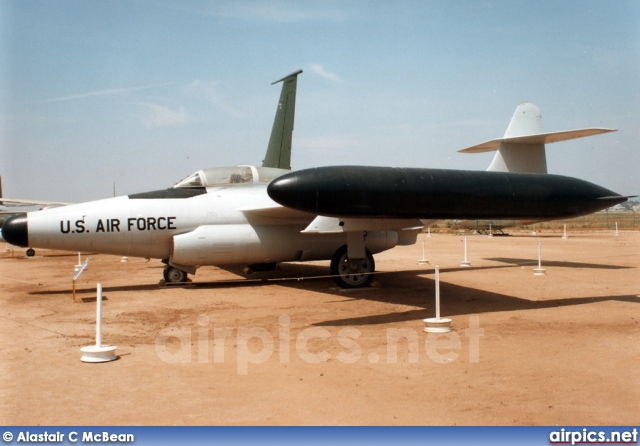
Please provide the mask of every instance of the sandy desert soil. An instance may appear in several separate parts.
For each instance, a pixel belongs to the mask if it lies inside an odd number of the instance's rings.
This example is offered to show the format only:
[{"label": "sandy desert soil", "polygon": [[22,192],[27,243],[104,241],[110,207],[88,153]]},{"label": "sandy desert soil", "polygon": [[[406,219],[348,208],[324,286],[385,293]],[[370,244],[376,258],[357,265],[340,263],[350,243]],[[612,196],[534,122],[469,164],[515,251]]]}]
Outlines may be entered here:
[{"label": "sandy desert soil", "polygon": [[[77,281],[78,297],[91,301],[98,281],[104,285],[103,343],[117,346],[118,361],[100,364],[82,363],[80,348],[95,343],[95,302],[72,302],[72,279],[78,254],[42,250],[27,260],[22,250],[0,254],[1,354],[0,423],[7,425],[272,425],[517,425],[634,424],[640,420],[640,232],[622,232],[619,237],[606,232],[571,235],[563,241],[558,233],[504,237],[468,236],[470,268],[459,267],[463,254],[462,236],[447,234],[421,235],[418,244],[377,254],[377,288],[341,293],[330,278],[309,278],[328,274],[328,262],[283,264],[280,271],[242,276],[241,271],[204,267],[194,278],[194,287],[159,288],[163,264],[134,258],[123,264],[117,256],[91,255],[92,261]],[[423,318],[434,316],[434,265],[440,266],[442,314],[452,319],[452,334],[425,334]],[[539,239],[546,276],[534,277]],[[418,265],[424,238],[429,266]]]}]

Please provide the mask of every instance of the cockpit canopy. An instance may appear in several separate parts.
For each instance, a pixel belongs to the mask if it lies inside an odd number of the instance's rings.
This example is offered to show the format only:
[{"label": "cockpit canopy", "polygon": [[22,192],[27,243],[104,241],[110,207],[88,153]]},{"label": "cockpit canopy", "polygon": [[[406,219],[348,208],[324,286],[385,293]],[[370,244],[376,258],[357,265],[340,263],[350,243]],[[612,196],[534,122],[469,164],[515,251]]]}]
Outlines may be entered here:
[{"label": "cockpit canopy", "polygon": [[239,166],[212,168],[201,170],[178,182],[173,188],[185,188],[227,186],[246,184],[264,183],[268,183],[278,177],[290,172],[289,170],[283,169],[243,165]]}]

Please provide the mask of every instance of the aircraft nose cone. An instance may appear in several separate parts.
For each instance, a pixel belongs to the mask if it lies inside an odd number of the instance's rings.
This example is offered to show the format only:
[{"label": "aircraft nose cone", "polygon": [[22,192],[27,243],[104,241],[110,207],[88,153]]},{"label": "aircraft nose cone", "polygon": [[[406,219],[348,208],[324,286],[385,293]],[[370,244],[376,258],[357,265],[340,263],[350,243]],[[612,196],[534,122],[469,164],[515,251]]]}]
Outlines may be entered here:
[{"label": "aircraft nose cone", "polygon": [[2,236],[6,242],[16,246],[25,247],[29,246],[28,242],[27,215],[14,215],[6,220],[2,226]]}]

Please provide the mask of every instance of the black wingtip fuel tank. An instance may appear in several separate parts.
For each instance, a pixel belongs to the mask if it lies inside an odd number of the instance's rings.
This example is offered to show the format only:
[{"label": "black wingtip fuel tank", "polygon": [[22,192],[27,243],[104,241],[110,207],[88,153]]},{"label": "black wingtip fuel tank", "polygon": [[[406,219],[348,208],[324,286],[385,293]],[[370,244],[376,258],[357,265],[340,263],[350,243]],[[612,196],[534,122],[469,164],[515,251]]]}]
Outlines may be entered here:
[{"label": "black wingtip fuel tank", "polygon": [[327,216],[386,218],[453,219],[546,219],[567,218],[585,215],[624,202],[626,198],[607,189],[583,180],[559,175],[413,168],[401,168],[358,166],[329,166],[302,170],[290,173],[276,179],[268,187],[268,194],[276,202],[287,207]]}]

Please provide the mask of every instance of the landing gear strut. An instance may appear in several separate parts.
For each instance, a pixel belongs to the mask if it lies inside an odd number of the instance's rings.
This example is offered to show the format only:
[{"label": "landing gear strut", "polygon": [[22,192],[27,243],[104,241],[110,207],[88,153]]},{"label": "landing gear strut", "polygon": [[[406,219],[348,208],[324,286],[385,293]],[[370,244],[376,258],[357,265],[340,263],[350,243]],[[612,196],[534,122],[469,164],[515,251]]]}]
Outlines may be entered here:
[{"label": "landing gear strut", "polygon": [[188,274],[184,271],[174,267],[170,265],[167,265],[164,270],[163,275],[166,283],[182,283],[187,281]]},{"label": "landing gear strut", "polygon": [[375,269],[375,263],[372,255],[368,249],[365,250],[365,258],[357,259],[349,259],[346,244],[336,251],[331,260],[330,271],[338,285],[344,288],[355,288],[368,286],[372,280]]}]

